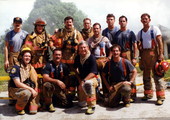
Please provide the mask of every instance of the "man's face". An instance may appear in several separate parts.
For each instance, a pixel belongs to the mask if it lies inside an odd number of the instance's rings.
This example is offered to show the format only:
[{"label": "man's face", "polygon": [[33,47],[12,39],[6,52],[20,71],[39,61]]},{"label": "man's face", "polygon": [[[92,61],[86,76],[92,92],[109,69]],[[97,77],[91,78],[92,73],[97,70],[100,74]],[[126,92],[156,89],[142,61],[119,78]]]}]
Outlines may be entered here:
[{"label": "man's face", "polygon": [[107,17],[107,21],[106,21],[108,25],[109,26],[113,26],[115,21],[114,17]]},{"label": "man's face", "polygon": [[36,25],[36,29],[39,34],[41,34],[42,33],[44,29],[44,25]]},{"label": "man's face", "polygon": [[120,18],[119,21],[120,28],[125,28],[127,26],[127,22],[125,18]]},{"label": "man's face", "polygon": [[87,54],[89,49],[89,47],[85,44],[83,44],[79,46],[79,54],[83,56]]},{"label": "man's face", "polygon": [[68,19],[70,20],[66,20],[64,23],[66,28],[69,29],[73,28],[73,23],[72,19]]},{"label": "man's face", "polygon": [[31,56],[30,52],[25,52],[23,56],[23,61],[25,65],[29,64],[31,60]]},{"label": "man's face", "polygon": [[58,63],[61,61],[62,56],[62,52],[60,51],[55,51],[53,55],[53,60]]},{"label": "man's face", "polygon": [[117,58],[120,57],[120,53],[121,53],[118,47],[114,47],[116,48],[113,48],[112,52],[113,58]]},{"label": "man's face", "polygon": [[142,23],[145,27],[145,25],[149,25],[149,24],[151,20],[151,19],[146,15],[142,17],[141,20]]},{"label": "man's face", "polygon": [[22,23],[18,22],[15,22],[13,23],[14,29],[20,29],[22,27]]},{"label": "man's face", "polygon": [[85,20],[83,26],[84,24],[84,29],[90,29],[91,28],[91,24],[90,20]]},{"label": "man's face", "polygon": [[99,25],[95,25],[93,28],[94,35],[100,35],[101,31],[101,29]]}]

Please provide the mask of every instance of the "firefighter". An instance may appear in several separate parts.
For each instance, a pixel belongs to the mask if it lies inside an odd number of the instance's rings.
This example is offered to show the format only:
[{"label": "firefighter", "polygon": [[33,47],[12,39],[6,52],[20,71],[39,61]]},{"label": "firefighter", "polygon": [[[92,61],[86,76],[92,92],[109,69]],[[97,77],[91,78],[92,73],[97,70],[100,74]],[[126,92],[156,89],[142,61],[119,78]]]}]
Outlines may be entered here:
[{"label": "firefighter", "polygon": [[19,64],[14,65],[12,69],[11,70],[10,74],[9,89],[9,94],[12,98],[17,100],[15,107],[18,115],[24,115],[27,104],[29,105],[29,113],[31,114],[35,114],[37,113],[38,105],[38,91],[37,93],[38,88],[37,77],[38,79],[37,74],[34,68],[31,64],[32,56],[33,58],[32,53],[30,48],[23,48],[19,56]]},{"label": "firefighter", "polygon": [[91,26],[91,19],[89,18],[85,18],[83,21],[83,25],[84,27],[81,32],[82,35],[84,40],[87,41],[88,39],[89,38],[93,36],[93,28]]},{"label": "firefighter", "polygon": [[11,68],[18,62],[18,59],[17,59],[21,48],[24,41],[28,33],[21,28],[22,26],[22,19],[20,17],[16,17],[13,19],[13,23],[14,29],[7,33],[5,37],[5,41],[4,56],[5,57],[4,62],[4,68],[6,72],[10,72]]},{"label": "firefighter", "polygon": [[83,40],[82,36],[80,32],[74,28],[74,24],[73,23],[74,21],[72,17],[71,16],[67,16],[66,18],[65,16],[64,23],[65,27],[61,29],[57,29],[59,30],[52,36],[53,42],[57,45],[52,47],[53,49],[58,47],[62,49],[63,56],[62,57],[62,62],[68,64],[71,70],[70,75],[70,82],[72,82],[67,84],[70,84],[69,90],[73,97],[74,99],[75,93],[75,89],[78,83],[78,82],[75,77],[75,74],[72,69],[73,67],[75,57],[77,53],[77,45]]},{"label": "firefighter", "polygon": [[[121,57],[122,57],[129,60],[130,62],[131,60],[131,63],[135,66],[137,62],[137,42],[136,37],[134,33],[134,32],[127,28],[127,26],[128,20],[126,16],[120,16],[119,19],[120,30],[117,31],[114,36],[114,41],[113,39],[112,44],[117,44],[121,46]],[[131,97],[132,98],[131,101],[134,102],[136,98],[136,89],[135,80],[132,86]]]},{"label": "firefighter", "polygon": [[[15,17],[13,20],[13,25],[14,29],[7,33],[5,37],[5,41],[4,54],[4,68],[7,73],[9,73],[11,69],[14,65],[18,63],[18,59],[17,59],[20,52],[20,50],[23,44],[25,39],[28,34],[26,31],[22,30],[22,19],[19,17]],[[15,100],[9,100],[9,105],[13,105],[15,104]]]},{"label": "firefighter", "polygon": [[[42,69],[46,63],[49,59],[49,46],[48,46],[50,39],[50,35],[48,34],[47,33],[45,29],[46,23],[46,21],[41,18],[37,18],[35,22],[33,23],[34,25],[34,32],[33,32],[27,36],[25,43],[23,46],[24,47],[29,47],[33,52],[33,56],[32,65],[35,69],[37,73],[37,74],[41,74]],[[42,78],[38,80],[39,86],[40,102],[41,108],[43,103],[42,88],[43,82]]]},{"label": "firefighter", "polygon": [[78,45],[79,55],[76,56],[74,64],[74,68],[78,79],[79,81],[78,91],[79,105],[82,107],[86,106],[87,103],[88,108],[86,112],[86,114],[93,114],[95,110],[96,100],[96,87],[98,86],[98,82],[96,78],[97,74],[98,74],[96,61],[95,58],[90,52],[87,42],[83,41]]},{"label": "firefighter", "polygon": [[[98,23],[94,23],[93,25],[93,29],[94,35],[87,40],[89,41],[87,41],[89,45],[91,53],[95,56],[98,69],[98,70],[100,74],[105,65],[108,60],[108,58],[106,56],[106,48],[109,49],[110,49],[111,45],[112,46],[108,38],[104,36],[101,35],[101,25]],[[102,84],[103,92],[104,97],[106,97],[108,92],[102,80]],[[103,97],[100,97],[100,93],[98,94],[97,94],[99,99],[98,100]]]},{"label": "firefighter", "polygon": [[121,100],[123,101],[125,107],[129,107],[130,106],[131,90],[131,86],[135,79],[137,72],[136,68],[132,65],[130,61],[124,58],[120,57],[121,52],[121,48],[119,45],[115,44],[110,48],[113,57],[111,60],[106,63],[106,65],[103,70],[102,74],[102,78],[109,92],[108,102],[108,106],[110,107],[114,107],[118,106]]},{"label": "firefighter", "polygon": [[155,67],[156,62],[159,62],[163,60],[164,58],[163,52],[163,48],[162,35],[160,29],[156,26],[154,26],[150,25],[150,23],[151,19],[149,14],[145,13],[141,15],[141,21],[143,25],[143,26],[142,30],[139,31],[137,36],[138,44],[138,48],[140,53],[140,57],[139,66],[142,71],[143,69],[143,73],[144,91],[144,98],[143,96],[142,100],[147,100],[152,98],[153,96],[153,91],[151,77],[151,73],[152,73],[156,88],[156,94],[157,98],[156,105],[162,105],[165,98],[165,84],[162,76],[157,75],[155,72],[154,65]]},{"label": "firefighter", "polygon": [[[62,52],[60,48],[57,48],[53,50],[53,60],[47,63],[45,67],[44,67],[42,72],[43,76],[44,83],[43,86],[43,95],[45,99],[45,106],[48,110],[50,112],[54,112],[55,110],[53,104],[60,103],[57,105],[61,105],[63,107],[70,107],[72,106],[72,102],[70,98],[69,100],[69,96],[67,96],[67,87],[66,83],[68,82],[69,74],[69,67],[65,64],[61,62],[62,54]],[[56,97],[56,99],[51,99],[54,97]],[[54,100],[56,101],[53,101]]]}]

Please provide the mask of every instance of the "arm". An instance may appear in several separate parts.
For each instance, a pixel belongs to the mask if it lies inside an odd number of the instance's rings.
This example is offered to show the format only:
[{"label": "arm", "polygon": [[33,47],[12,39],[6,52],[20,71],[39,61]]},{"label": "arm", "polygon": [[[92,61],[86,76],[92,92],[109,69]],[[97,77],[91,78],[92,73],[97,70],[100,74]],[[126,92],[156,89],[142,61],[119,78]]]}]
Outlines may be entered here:
[{"label": "arm", "polygon": [[5,42],[4,53],[4,68],[6,71],[9,66],[8,53],[8,48],[9,44],[6,40]]},{"label": "arm", "polygon": [[106,86],[106,88],[109,90],[107,91],[111,91],[115,88],[112,86],[110,86],[106,79],[106,73],[102,72],[101,75],[103,81]]},{"label": "arm", "polygon": [[18,88],[23,88],[27,89],[32,93],[33,97],[36,97],[38,94],[34,89],[19,81],[21,80],[19,79],[15,78],[17,79],[13,79],[15,84]]},{"label": "arm", "polygon": [[66,89],[66,85],[61,81],[60,80],[51,78],[48,74],[43,74],[43,81],[45,82],[49,82],[53,83],[57,85],[62,89]]},{"label": "arm", "polygon": [[156,38],[158,45],[158,53],[159,51],[158,56],[158,60],[163,60],[164,59],[163,52],[163,48],[162,37],[163,36],[160,35],[156,36]]},{"label": "arm", "polygon": [[137,62],[137,43],[135,43],[137,42],[133,43],[134,53],[132,61],[132,64],[135,66]]}]

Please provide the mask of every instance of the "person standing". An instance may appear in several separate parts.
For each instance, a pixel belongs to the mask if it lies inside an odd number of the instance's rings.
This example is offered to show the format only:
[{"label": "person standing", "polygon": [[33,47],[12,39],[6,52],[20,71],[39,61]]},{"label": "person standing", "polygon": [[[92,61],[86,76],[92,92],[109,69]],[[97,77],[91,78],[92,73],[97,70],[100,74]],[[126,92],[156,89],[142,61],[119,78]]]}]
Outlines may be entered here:
[{"label": "person standing", "polygon": [[71,85],[69,89],[70,93],[71,94],[73,95],[73,99],[74,99],[76,86],[77,86],[78,82],[76,79],[75,74],[73,71],[73,66],[75,57],[77,54],[77,46],[82,40],[83,42],[83,38],[81,34],[74,26],[74,19],[70,16],[68,16],[64,18],[64,23],[65,27],[60,29],[53,35],[52,39],[55,44],[57,40],[58,41],[56,45],[57,46],[52,47],[53,49],[58,47],[62,49],[62,54],[63,52],[62,60],[61,58],[62,63],[68,64],[70,68],[70,82],[69,84]]},{"label": "person standing", "polygon": [[[94,35],[87,40],[89,41],[87,41],[89,45],[91,53],[92,54],[95,56],[98,69],[99,73],[100,71],[100,74],[105,65],[108,60],[109,60],[106,55],[106,49],[108,49],[112,46],[108,38],[104,36],[101,35],[101,25],[98,23],[94,23],[93,25],[93,29]],[[102,85],[103,93],[104,97],[106,97],[108,92],[102,80]],[[100,99],[100,94],[101,93],[97,94]]]},{"label": "person standing", "polygon": [[147,100],[152,98],[153,96],[153,91],[151,77],[151,73],[152,73],[156,88],[156,94],[157,98],[156,105],[162,105],[165,98],[165,84],[163,78],[163,76],[160,76],[156,74],[155,69],[156,62],[159,62],[163,60],[164,58],[163,52],[163,48],[162,35],[160,29],[156,26],[150,25],[151,19],[149,14],[147,13],[145,13],[141,15],[141,21],[143,25],[143,26],[142,30],[139,31],[137,35],[138,44],[138,48],[140,53],[140,55],[139,55],[141,59],[140,58],[139,66],[143,72],[144,91],[144,98],[143,96],[142,100]]},{"label": "person standing", "polygon": [[86,41],[89,40],[87,39],[93,36],[93,28],[91,26],[91,19],[89,18],[85,18],[83,21],[83,25],[84,27],[81,32],[81,33],[85,42]]},{"label": "person standing", "polygon": [[10,96],[14,99],[18,100],[17,101],[15,105],[15,108],[17,112],[17,114],[22,115],[26,114],[25,113],[25,110],[28,104],[29,108],[29,113],[31,114],[35,114],[37,113],[39,100],[38,93],[38,86],[37,79],[38,77],[36,72],[34,68],[31,64],[31,61],[33,57],[32,54],[31,49],[26,47],[22,49],[20,54],[19,55],[18,59],[19,63],[13,66],[13,67],[10,72],[10,76],[9,87],[8,91]]},{"label": "person standing", "polygon": [[41,74],[41,71],[44,66],[48,60],[49,59],[48,52],[48,44],[50,39],[50,35],[48,34],[47,33],[45,29],[46,23],[46,21],[41,18],[37,18],[35,22],[34,23],[34,31],[26,37],[25,43],[23,47],[27,47],[31,48],[31,49],[33,52],[33,57],[32,66],[34,67],[38,74]]},{"label": "person standing", "polygon": [[98,82],[96,78],[96,77],[98,73],[97,69],[96,60],[95,58],[90,52],[87,42],[83,41],[84,42],[79,43],[78,48],[78,53],[80,53],[76,56],[74,64],[74,68],[78,79],[79,81],[78,91],[79,105],[83,107],[84,106],[87,104],[88,108],[86,112],[86,114],[93,114],[95,110],[96,100],[96,87],[98,86]]},{"label": "person standing", "polygon": [[4,54],[4,68],[6,72],[10,72],[11,68],[17,63],[18,63],[18,59],[17,59],[20,52],[20,50],[23,44],[25,39],[28,34],[26,31],[22,30],[22,19],[19,17],[15,17],[13,20],[13,25],[14,29],[7,33],[5,37],[5,41]]},{"label": "person standing", "polygon": [[113,40],[113,38],[115,34],[119,29],[118,27],[114,25],[115,21],[115,16],[112,14],[108,14],[106,17],[106,21],[108,25],[109,26],[102,31],[102,35],[107,37],[110,41],[111,44]]},{"label": "person standing", "polygon": [[121,100],[123,101],[124,105],[124,106],[128,107],[130,106],[131,90],[131,86],[135,79],[137,72],[136,68],[132,65],[130,61],[124,58],[120,57],[121,52],[121,48],[119,45],[115,44],[110,48],[112,55],[112,59],[106,63],[106,65],[103,70],[102,74],[102,78],[105,85],[109,92],[108,101],[107,100],[109,108],[110,107],[114,107],[118,106]]},{"label": "person standing", "polygon": [[[120,45],[122,51],[121,52],[121,57],[122,57],[129,60],[130,62],[131,60],[131,63],[135,66],[137,62],[137,42],[136,37],[134,33],[134,32],[127,28],[128,20],[126,16],[120,16],[119,19],[120,30],[118,30],[115,34],[114,39],[112,43],[112,44],[116,44]],[[132,102],[134,102],[136,98],[136,89],[135,80],[132,86],[132,89],[131,94]]]}]

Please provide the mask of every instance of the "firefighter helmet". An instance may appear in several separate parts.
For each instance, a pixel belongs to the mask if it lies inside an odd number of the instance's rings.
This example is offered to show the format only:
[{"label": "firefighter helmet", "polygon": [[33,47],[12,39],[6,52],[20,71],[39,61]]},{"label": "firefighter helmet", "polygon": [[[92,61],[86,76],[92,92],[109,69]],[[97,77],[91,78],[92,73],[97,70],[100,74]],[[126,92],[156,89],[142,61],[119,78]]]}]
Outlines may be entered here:
[{"label": "firefighter helmet", "polygon": [[46,26],[46,21],[41,18],[40,18],[36,19],[36,21],[34,23],[34,25],[41,25]]},{"label": "firefighter helmet", "polygon": [[26,47],[22,48],[20,53],[18,57],[18,61],[20,61],[21,63],[23,55],[27,52],[29,52],[31,55],[31,62],[32,60],[33,55],[31,49],[29,47]]},{"label": "firefighter helmet", "polygon": [[156,75],[157,75],[161,77],[163,77],[166,71],[168,71],[169,67],[169,63],[166,61],[162,61],[160,62],[156,62],[155,67],[155,71]]}]

